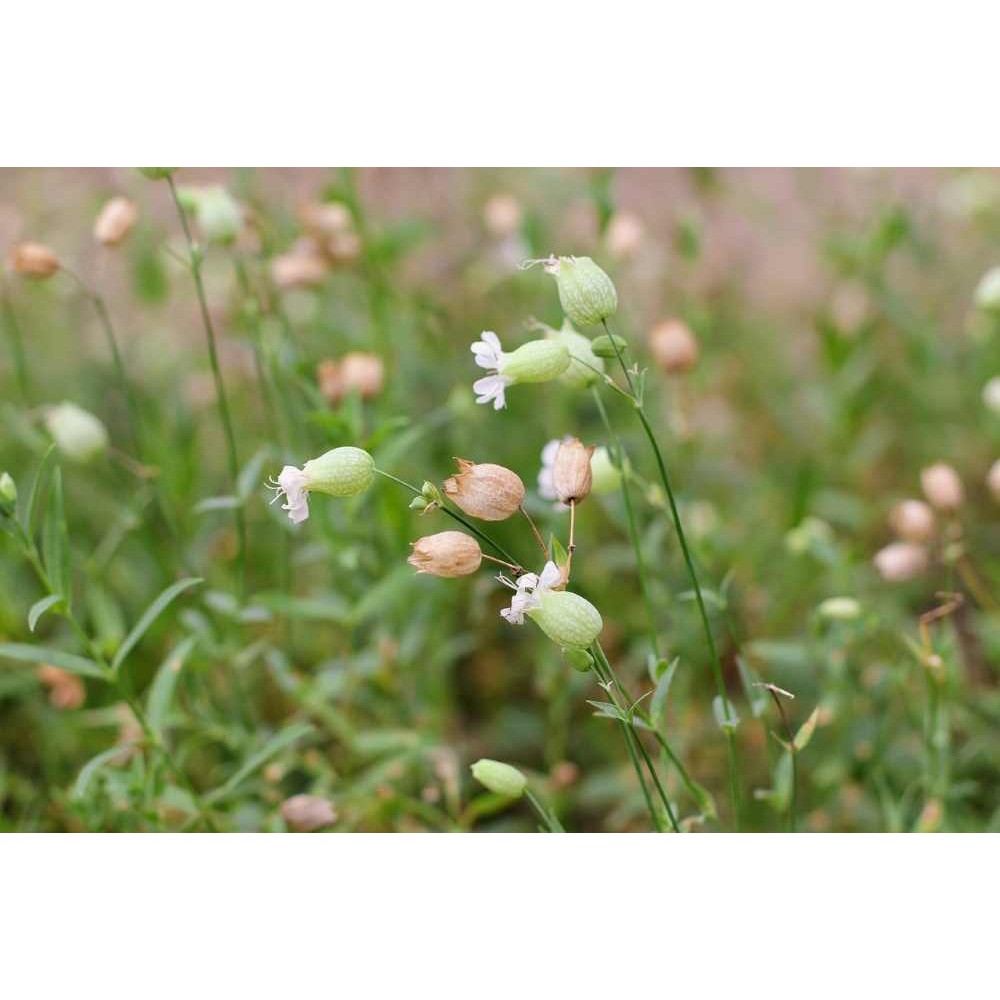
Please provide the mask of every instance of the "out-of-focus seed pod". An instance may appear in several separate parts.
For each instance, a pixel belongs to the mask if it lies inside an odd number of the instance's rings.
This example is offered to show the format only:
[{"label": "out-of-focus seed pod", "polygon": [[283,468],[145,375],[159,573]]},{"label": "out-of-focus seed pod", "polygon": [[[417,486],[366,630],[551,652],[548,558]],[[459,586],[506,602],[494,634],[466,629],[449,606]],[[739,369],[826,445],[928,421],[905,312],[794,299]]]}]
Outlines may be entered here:
[{"label": "out-of-focus seed pod", "polygon": [[996,414],[1000,414],[1000,376],[995,376],[987,382],[982,391],[982,398],[985,405],[990,411]]},{"label": "out-of-focus seed pod", "polygon": [[313,202],[300,206],[299,217],[306,232],[321,241],[353,232],[354,226],[353,216],[348,206],[340,202]]},{"label": "out-of-focus seed pod", "polygon": [[52,249],[42,244],[31,242],[26,242],[16,245],[13,249],[11,257],[11,264],[14,272],[21,276],[37,280],[43,280],[52,277],[60,268],[60,263],[58,257]]},{"label": "out-of-focus seed pod", "polygon": [[998,459],[991,466],[987,476],[987,484],[992,496],[995,501],[1000,502],[1000,459]]},{"label": "out-of-focus seed pod", "polygon": [[16,484],[8,472],[4,471],[0,476],[0,514],[7,516],[12,515],[16,507],[17,498],[18,494]]},{"label": "out-of-focus seed pod", "polygon": [[554,276],[556,281],[561,305],[564,312],[576,326],[597,325],[616,313],[618,301],[616,289],[610,277],[589,257],[551,257],[544,264],[546,272]]},{"label": "out-of-focus seed pod", "polygon": [[642,221],[638,215],[625,209],[614,214],[609,221],[605,235],[605,242],[609,253],[616,257],[626,259],[635,255],[641,247],[644,236],[644,227]]},{"label": "out-of-focus seed pod", "polygon": [[892,510],[889,521],[892,528],[901,539],[911,542],[920,543],[930,540],[935,533],[936,525],[933,511],[929,505],[919,500],[909,499],[900,502]]},{"label": "out-of-focus seed pod", "polygon": [[108,247],[120,245],[130,232],[138,217],[137,207],[133,201],[123,196],[116,196],[107,201],[99,213],[94,226],[94,238],[103,245]]},{"label": "out-of-focus seed pod", "polygon": [[475,463],[457,457],[458,473],[443,483],[444,492],[463,512],[480,519],[488,521],[503,521],[518,511],[524,499],[525,487],[520,477],[507,468],[491,463]]},{"label": "out-of-focus seed pod", "polygon": [[927,553],[923,547],[914,543],[901,541],[892,543],[880,550],[875,556],[873,561],[878,572],[886,582],[904,582],[918,577],[926,570],[928,562]]},{"label": "out-of-focus seed pod", "polygon": [[322,286],[329,274],[329,264],[313,240],[303,239],[296,242],[289,252],[274,257],[271,262],[271,276],[275,286],[282,290],[294,288],[310,288]]},{"label": "out-of-focus seed pod", "polygon": [[839,621],[848,621],[857,619],[861,614],[861,605],[854,597],[832,597],[822,601],[817,610],[820,617],[828,620]]},{"label": "out-of-focus seed pod", "polygon": [[513,195],[506,193],[498,193],[493,195],[488,199],[483,208],[483,222],[488,232],[495,237],[503,239],[514,235],[520,228],[523,216],[521,204]]},{"label": "out-of-focus seed pod", "polygon": [[564,503],[581,502],[589,495],[592,483],[591,457],[594,451],[594,446],[584,446],[576,437],[559,443],[554,460],[552,474],[553,487],[559,500]]},{"label": "out-of-focus seed pod", "polygon": [[82,463],[89,462],[104,452],[108,445],[109,439],[105,426],[97,417],[71,402],[64,402],[47,409],[44,418],[46,426],[61,453],[69,459]]},{"label": "out-of-focus seed pod", "polygon": [[980,280],[974,292],[974,301],[979,308],[988,311],[1000,311],[1000,265],[990,269]]},{"label": "out-of-focus seed pod", "polygon": [[492,759],[481,759],[471,766],[471,771],[474,778],[490,791],[496,794],[511,798],[518,798],[522,796],[527,784],[527,780],[521,772],[510,765]]},{"label": "out-of-focus seed pod", "polygon": [[480,545],[474,538],[459,531],[448,531],[423,537],[412,543],[412,551],[407,561],[421,573],[448,578],[465,576],[476,572],[480,567],[482,556]]},{"label": "out-of-focus seed pod", "polygon": [[697,341],[687,324],[682,319],[672,318],[656,324],[648,335],[648,345],[658,367],[667,374],[684,374],[694,368],[699,358],[699,349]]},{"label": "out-of-focus seed pod", "polygon": [[183,193],[184,200],[192,200],[198,226],[207,241],[227,245],[234,242],[243,227],[244,216],[242,207],[223,186],[216,185],[207,187],[185,189]]},{"label": "out-of-focus seed pod", "polygon": [[316,367],[316,375],[317,383],[321,393],[331,405],[336,405],[342,399],[344,394],[340,374],[340,364],[334,359],[327,358],[319,362]]},{"label": "out-of-focus seed pod", "polygon": [[546,590],[539,594],[539,605],[525,612],[550,639],[561,647],[573,649],[585,649],[597,639],[603,627],[602,617],[594,605],[579,595],[568,591]]},{"label": "out-of-focus seed pod", "polygon": [[939,510],[951,512],[956,510],[963,504],[964,492],[961,480],[953,467],[944,463],[937,463],[922,470],[920,477],[923,491],[929,502]]},{"label": "out-of-focus seed pod", "polygon": [[53,665],[43,664],[37,668],[36,675],[49,691],[49,701],[55,707],[61,710],[72,710],[81,707],[85,700],[86,693],[84,684],[81,678]]},{"label": "out-of-focus seed pod", "polygon": [[340,364],[340,374],[345,393],[357,390],[362,399],[366,400],[374,398],[381,394],[384,383],[384,367],[381,359],[377,354],[362,352],[351,352],[343,357]]},{"label": "out-of-focus seed pod", "polygon": [[337,819],[336,810],[328,800],[314,795],[300,794],[287,799],[281,804],[280,812],[287,825],[296,832],[311,832],[334,824]]}]

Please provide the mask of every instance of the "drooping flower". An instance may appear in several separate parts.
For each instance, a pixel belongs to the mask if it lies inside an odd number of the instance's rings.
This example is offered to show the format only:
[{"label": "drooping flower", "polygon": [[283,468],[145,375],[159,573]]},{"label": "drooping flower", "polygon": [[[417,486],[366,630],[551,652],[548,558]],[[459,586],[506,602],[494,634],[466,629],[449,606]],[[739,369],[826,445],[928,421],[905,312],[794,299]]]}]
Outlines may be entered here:
[{"label": "drooping flower", "polygon": [[549,381],[556,378],[566,370],[570,363],[570,355],[565,343],[553,340],[537,340],[528,342],[510,353],[505,353],[496,334],[491,331],[483,331],[481,340],[470,345],[476,364],[491,373],[473,383],[477,403],[493,402],[496,411],[506,406],[505,392],[507,387],[519,383],[536,383]]},{"label": "drooping flower", "polygon": [[314,491],[337,497],[346,497],[356,495],[367,489],[373,481],[375,472],[372,456],[363,450],[353,447],[340,447],[327,452],[318,458],[306,462],[301,469],[288,465],[284,466],[275,482],[269,484],[276,492],[275,501],[284,495],[287,502],[282,505],[292,523],[298,524],[309,517],[308,493]]}]

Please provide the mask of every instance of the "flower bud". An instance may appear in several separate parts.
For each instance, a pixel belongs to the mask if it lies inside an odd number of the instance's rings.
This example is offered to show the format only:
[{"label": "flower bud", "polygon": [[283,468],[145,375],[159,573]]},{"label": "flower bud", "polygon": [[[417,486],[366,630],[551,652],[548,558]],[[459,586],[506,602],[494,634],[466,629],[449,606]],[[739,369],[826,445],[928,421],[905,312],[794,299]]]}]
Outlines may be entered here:
[{"label": "flower bud", "polygon": [[448,578],[459,577],[472,574],[479,569],[482,558],[481,548],[476,539],[462,532],[449,530],[423,537],[412,543],[412,552],[407,561],[421,573]]},{"label": "flower bud", "polygon": [[821,602],[817,609],[819,616],[828,620],[843,621],[855,620],[861,615],[861,605],[856,599],[849,597],[832,597]]},{"label": "flower bud", "polygon": [[444,493],[465,513],[485,521],[498,521],[506,519],[518,511],[524,499],[525,489],[522,480],[512,471],[504,467],[490,463],[478,464],[457,457],[458,473],[443,483]]},{"label": "flower bud", "polygon": [[555,277],[562,309],[574,324],[581,326],[597,325],[615,313],[618,304],[615,286],[608,275],[588,257],[553,257],[545,262],[545,271]]},{"label": "flower bud", "polygon": [[15,482],[8,472],[4,471],[0,476],[0,512],[6,516],[10,515],[15,511],[18,493]]},{"label": "flower bud", "polygon": [[59,710],[70,710],[79,708],[84,702],[86,693],[83,681],[77,676],[67,671],[49,664],[38,665],[36,676],[48,689],[50,703]]},{"label": "flower bud", "polygon": [[118,246],[126,237],[132,228],[138,215],[135,203],[126,197],[117,196],[110,199],[102,208],[94,224],[94,238],[105,247]]},{"label": "flower bud", "polygon": [[545,339],[528,342],[510,353],[504,355],[500,372],[512,383],[538,383],[553,380],[562,374],[570,365],[570,354],[565,344],[559,341]]},{"label": "flower bud", "polygon": [[591,490],[592,480],[591,459],[595,446],[584,446],[576,437],[569,440],[561,442],[555,456],[552,473],[552,484],[557,497],[562,503],[579,502],[585,499]]},{"label": "flower bud", "polygon": [[688,325],[681,320],[676,318],[666,320],[653,327],[648,336],[648,345],[658,367],[667,374],[682,374],[691,370],[697,363],[699,356],[698,344]]},{"label": "flower bud", "polygon": [[282,290],[293,288],[308,288],[321,286],[325,281],[329,273],[329,264],[311,239],[297,241],[289,252],[272,258],[271,267],[271,278],[275,285]]},{"label": "flower bud", "polygon": [[576,331],[567,318],[560,330],[550,330],[547,334],[547,338],[565,344],[570,356],[570,364],[559,377],[560,381],[575,388],[586,388],[594,384],[605,370],[605,361],[593,352],[590,339]]},{"label": "flower bud", "polygon": [[600,613],[589,601],[572,592],[546,589],[540,593],[538,606],[526,611],[547,636],[559,646],[572,649],[585,649],[597,639],[603,627],[603,623]]},{"label": "flower bud", "polygon": [[335,823],[337,819],[337,812],[329,801],[321,797],[303,794],[299,794],[286,799],[280,806],[281,815],[288,826],[296,832],[312,832]]},{"label": "flower bud", "polygon": [[927,542],[935,533],[935,518],[932,510],[929,505],[919,500],[908,499],[901,502],[894,507],[890,515],[889,523],[898,536],[905,541],[918,543]]},{"label": "flower bud", "polygon": [[12,265],[14,272],[21,276],[39,280],[47,279],[54,275],[60,268],[60,263],[54,251],[42,244],[27,242],[14,246],[12,253]]},{"label": "flower bud", "polygon": [[613,464],[607,448],[601,445],[594,450],[590,462],[592,478],[591,492],[595,495],[604,495],[612,493],[618,490],[621,484],[621,471]]},{"label": "flower bud", "polygon": [[878,572],[886,582],[904,582],[919,576],[926,570],[928,561],[926,550],[917,544],[906,542],[894,542],[880,550],[875,556],[873,561]]},{"label": "flower bud", "polygon": [[510,798],[518,798],[523,795],[527,782],[525,776],[515,768],[507,764],[489,759],[481,759],[471,766],[472,775],[477,781],[493,793]]},{"label": "flower bud", "polygon": [[61,453],[72,460],[83,463],[89,462],[103,452],[108,444],[108,434],[103,424],[97,417],[71,402],[64,402],[58,405],[48,408],[44,418],[46,426]]},{"label": "flower bud", "polygon": [[964,493],[961,481],[956,471],[950,466],[944,463],[937,463],[921,471],[921,484],[924,494],[933,506],[944,511],[953,511],[962,505]]},{"label": "flower bud", "polygon": [[989,270],[980,280],[974,292],[974,302],[981,309],[988,311],[1000,310],[1000,265]]},{"label": "flower bud", "polygon": [[365,451],[355,447],[346,446],[330,450],[318,458],[306,462],[302,469],[307,481],[305,489],[337,497],[345,497],[357,495],[368,489],[374,478],[374,461],[371,455]]},{"label": "flower bud", "polygon": [[987,476],[987,485],[994,500],[1000,503],[1000,459],[998,459],[991,466]]}]

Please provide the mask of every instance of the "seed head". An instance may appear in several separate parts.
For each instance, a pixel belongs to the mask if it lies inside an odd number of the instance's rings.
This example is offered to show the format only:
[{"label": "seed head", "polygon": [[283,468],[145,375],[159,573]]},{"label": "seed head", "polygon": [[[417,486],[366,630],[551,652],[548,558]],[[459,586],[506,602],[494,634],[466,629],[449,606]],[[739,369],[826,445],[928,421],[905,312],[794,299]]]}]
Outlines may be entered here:
[{"label": "seed head", "polygon": [[922,546],[909,542],[894,542],[880,550],[875,556],[873,561],[878,572],[886,582],[904,582],[918,577],[926,570],[928,561],[926,550]]},{"label": "seed head", "polygon": [[138,212],[134,202],[124,196],[117,196],[110,199],[102,208],[95,222],[94,229],[94,238],[103,245],[108,247],[120,245],[131,230],[137,218]]},{"label": "seed head", "polygon": [[517,769],[507,764],[491,759],[481,759],[471,766],[471,771],[474,778],[490,791],[496,794],[511,798],[518,798],[523,795],[527,782],[525,776]]},{"label": "seed head", "polygon": [[658,367],[667,374],[682,374],[688,372],[696,365],[700,353],[697,341],[687,324],[682,320],[675,318],[659,322],[648,334],[648,345]]},{"label": "seed head", "polygon": [[928,504],[919,500],[909,499],[900,502],[893,509],[890,515],[890,525],[899,537],[905,541],[917,543],[927,542],[935,534],[935,519],[933,511]]},{"label": "seed head", "polygon": [[444,493],[464,512],[481,520],[492,521],[504,520],[516,513],[524,500],[525,488],[521,479],[512,471],[504,467],[490,463],[478,464],[457,457],[458,473],[443,483]]},{"label": "seed head", "polygon": [[53,276],[60,268],[60,263],[54,251],[45,245],[31,242],[17,244],[13,249],[11,261],[13,269],[18,275],[37,280],[44,280]]},{"label": "seed head", "polygon": [[44,419],[47,428],[61,453],[71,460],[83,463],[89,462],[104,452],[108,444],[108,434],[104,425],[97,417],[71,402],[64,402],[47,409]]},{"label": "seed head", "polygon": [[572,501],[579,503],[589,495],[592,484],[591,457],[595,451],[594,446],[584,446],[576,437],[560,443],[553,463],[552,477],[553,485],[557,498],[564,503]]},{"label": "seed head", "polygon": [[554,276],[556,281],[561,305],[564,312],[576,326],[597,325],[616,313],[618,302],[616,289],[609,276],[589,257],[559,257],[553,256],[544,262],[545,271]]},{"label": "seed head", "polygon": [[924,494],[932,505],[942,511],[955,511],[963,504],[964,494],[962,483],[955,469],[945,463],[937,463],[921,471],[921,484]]},{"label": "seed head", "polygon": [[412,543],[412,551],[407,561],[416,568],[418,573],[424,573],[440,577],[451,578],[469,575],[476,572],[480,567],[482,556],[480,545],[474,538],[459,531],[449,530],[421,538]]},{"label": "seed head", "polygon": [[296,832],[311,832],[333,824],[337,819],[337,814],[332,804],[326,799],[314,795],[300,794],[286,799],[280,806],[281,814],[287,825]]}]

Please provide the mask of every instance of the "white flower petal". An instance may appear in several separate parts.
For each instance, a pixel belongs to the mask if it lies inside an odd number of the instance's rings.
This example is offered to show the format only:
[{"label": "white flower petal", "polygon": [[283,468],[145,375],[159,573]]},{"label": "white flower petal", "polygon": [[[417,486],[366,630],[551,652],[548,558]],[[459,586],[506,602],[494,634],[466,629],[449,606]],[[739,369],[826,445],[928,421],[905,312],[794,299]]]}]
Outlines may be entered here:
[{"label": "white flower petal", "polygon": [[511,381],[499,375],[490,375],[482,378],[473,383],[473,391],[477,394],[476,403],[494,402],[495,409],[502,409],[505,405],[505,388]]},{"label": "white flower petal", "polygon": [[561,582],[562,578],[562,573],[556,564],[552,561],[548,561],[545,565],[539,579],[538,585],[535,591],[550,589]]}]

